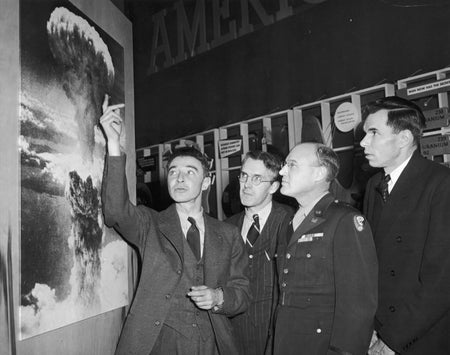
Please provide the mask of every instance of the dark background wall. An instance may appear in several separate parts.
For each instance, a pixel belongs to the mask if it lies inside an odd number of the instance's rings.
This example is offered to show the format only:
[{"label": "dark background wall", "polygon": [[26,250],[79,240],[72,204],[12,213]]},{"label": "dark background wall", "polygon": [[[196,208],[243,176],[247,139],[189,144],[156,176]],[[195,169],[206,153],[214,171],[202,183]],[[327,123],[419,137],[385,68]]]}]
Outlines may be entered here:
[{"label": "dark background wall", "polygon": [[[133,22],[134,39],[136,140],[136,148],[147,146],[208,129],[254,117],[306,103],[387,82],[392,82],[416,74],[440,69],[450,64],[450,1],[432,0],[330,0],[315,4],[308,1],[291,0],[295,7],[295,15],[265,27],[255,21],[260,28],[254,32],[151,75],[147,74],[150,64],[150,53],[153,25],[150,15],[165,7],[172,12],[175,1],[154,1],[133,1],[125,3],[125,11]],[[195,5],[195,1],[183,1],[186,10]],[[169,33],[175,24],[167,23]]]}]

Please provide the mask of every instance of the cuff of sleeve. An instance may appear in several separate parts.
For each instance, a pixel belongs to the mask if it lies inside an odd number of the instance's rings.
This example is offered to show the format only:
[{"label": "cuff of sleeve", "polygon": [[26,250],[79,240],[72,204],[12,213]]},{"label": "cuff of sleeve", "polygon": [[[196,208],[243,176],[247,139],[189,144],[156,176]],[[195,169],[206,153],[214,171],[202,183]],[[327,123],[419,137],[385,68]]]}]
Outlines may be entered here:
[{"label": "cuff of sleeve", "polygon": [[219,312],[223,309],[224,299],[224,295],[222,287],[217,287],[216,290],[219,299],[217,305],[214,306],[212,310],[214,311],[212,312]]}]

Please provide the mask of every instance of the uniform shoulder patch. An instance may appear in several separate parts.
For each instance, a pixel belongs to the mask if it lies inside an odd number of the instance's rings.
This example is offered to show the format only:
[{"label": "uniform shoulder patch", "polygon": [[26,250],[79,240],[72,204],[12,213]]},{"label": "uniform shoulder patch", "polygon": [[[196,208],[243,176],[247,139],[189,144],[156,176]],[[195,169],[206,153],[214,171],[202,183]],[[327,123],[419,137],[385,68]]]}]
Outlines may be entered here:
[{"label": "uniform shoulder patch", "polygon": [[360,232],[364,230],[366,222],[365,218],[361,215],[355,215],[353,219],[355,227]]}]

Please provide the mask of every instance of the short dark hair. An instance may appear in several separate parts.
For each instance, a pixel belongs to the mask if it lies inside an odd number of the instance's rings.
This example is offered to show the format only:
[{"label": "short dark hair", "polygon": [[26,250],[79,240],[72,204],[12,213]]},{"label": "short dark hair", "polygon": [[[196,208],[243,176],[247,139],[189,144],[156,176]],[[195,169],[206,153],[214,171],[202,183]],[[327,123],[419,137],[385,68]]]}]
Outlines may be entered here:
[{"label": "short dark hair", "polygon": [[264,151],[258,150],[254,150],[246,153],[242,161],[241,166],[249,159],[258,160],[262,161],[265,167],[273,174],[274,178],[277,178],[282,166],[282,162],[281,158],[276,155]]},{"label": "short dark hair", "polygon": [[194,147],[190,146],[179,147],[174,149],[172,153],[168,156],[167,167],[169,168],[171,163],[175,158],[187,156],[188,157],[192,157],[198,160],[201,164],[204,172],[204,176],[209,176],[210,172],[211,159],[210,159],[203,153]]},{"label": "short dark hair", "polygon": [[420,140],[425,123],[425,118],[420,107],[408,100],[397,96],[389,96],[369,103],[364,107],[363,114],[363,122],[366,120],[368,115],[373,114],[381,110],[387,110],[387,125],[391,127],[395,133],[405,130],[409,130],[413,136],[415,145],[419,145]]},{"label": "short dark hair", "polygon": [[337,176],[339,171],[340,166],[339,159],[337,155],[333,150],[333,149],[322,144],[316,144],[316,153],[317,159],[320,166],[324,166],[327,170],[327,174],[326,181],[330,182],[334,180]]}]

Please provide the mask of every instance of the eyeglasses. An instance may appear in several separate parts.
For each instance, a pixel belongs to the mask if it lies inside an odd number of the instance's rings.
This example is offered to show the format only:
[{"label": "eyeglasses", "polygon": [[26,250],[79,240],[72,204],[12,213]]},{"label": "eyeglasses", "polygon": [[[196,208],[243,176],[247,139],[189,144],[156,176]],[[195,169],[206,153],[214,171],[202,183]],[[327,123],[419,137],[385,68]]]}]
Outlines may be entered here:
[{"label": "eyeglasses", "polygon": [[239,181],[242,183],[246,183],[250,177],[250,179],[251,183],[255,186],[257,186],[261,184],[263,182],[269,182],[271,183],[275,181],[276,180],[263,180],[263,177],[260,175],[251,175],[251,176],[245,173],[241,172],[238,176]]}]

